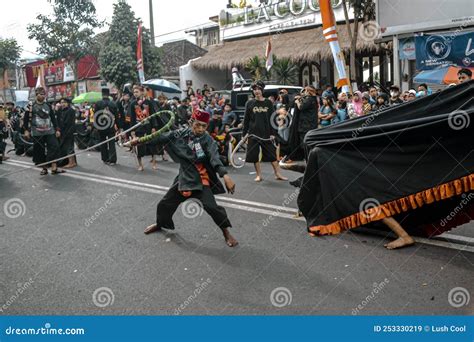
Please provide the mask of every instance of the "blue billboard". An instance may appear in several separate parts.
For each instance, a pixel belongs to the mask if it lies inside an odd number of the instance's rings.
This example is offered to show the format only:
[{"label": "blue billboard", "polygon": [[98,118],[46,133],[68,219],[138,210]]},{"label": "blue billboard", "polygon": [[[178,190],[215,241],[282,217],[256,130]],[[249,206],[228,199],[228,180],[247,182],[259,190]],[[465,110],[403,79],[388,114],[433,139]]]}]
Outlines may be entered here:
[{"label": "blue billboard", "polygon": [[415,39],[416,51],[416,68],[419,70],[429,70],[448,65],[455,65],[461,67],[474,67],[474,32],[462,32],[454,31],[449,33],[437,34],[423,34],[417,35]]}]

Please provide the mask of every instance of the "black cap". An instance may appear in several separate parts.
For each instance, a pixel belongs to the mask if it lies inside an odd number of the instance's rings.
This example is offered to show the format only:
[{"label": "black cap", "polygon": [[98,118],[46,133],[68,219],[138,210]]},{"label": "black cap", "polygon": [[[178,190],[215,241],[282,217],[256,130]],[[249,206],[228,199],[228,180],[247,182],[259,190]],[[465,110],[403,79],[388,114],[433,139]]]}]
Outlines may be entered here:
[{"label": "black cap", "polygon": [[110,96],[110,92],[109,88],[103,88],[102,91],[102,96],[104,97],[108,97]]},{"label": "black cap", "polygon": [[392,85],[391,87],[390,85],[390,90],[394,89],[395,90],[400,91],[400,88],[396,85]]},{"label": "black cap", "polygon": [[253,82],[250,88],[253,90],[255,90],[255,88],[261,88],[259,89],[264,90],[265,86],[265,83],[263,81],[259,80],[254,82]]}]

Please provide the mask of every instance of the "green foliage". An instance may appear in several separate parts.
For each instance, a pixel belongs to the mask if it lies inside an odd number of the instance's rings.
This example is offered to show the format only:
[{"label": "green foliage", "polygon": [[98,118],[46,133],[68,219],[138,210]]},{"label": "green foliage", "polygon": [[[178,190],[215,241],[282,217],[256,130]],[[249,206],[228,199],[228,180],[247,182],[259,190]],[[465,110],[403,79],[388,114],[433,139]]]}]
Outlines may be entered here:
[{"label": "green foliage", "polygon": [[274,61],[273,66],[271,70],[272,79],[278,82],[279,84],[290,85],[297,84],[298,80],[299,69],[297,65],[292,62],[289,58],[276,58],[275,56],[273,57]]},{"label": "green foliage", "polygon": [[374,0],[347,0],[349,4],[349,6],[354,8],[354,13],[356,18],[361,19],[370,20],[374,20],[375,18],[375,4]]},{"label": "green foliage", "polygon": [[53,5],[53,16],[46,16],[41,14],[36,17],[39,23],[29,24],[27,28],[29,35],[29,39],[35,39],[39,44],[38,53],[44,55],[50,60],[65,58],[72,62],[72,66],[75,71],[77,61],[82,57],[87,54],[93,43],[94,29],[101,27],[102,23],[97,20],[95,5],[89,0],[47,0]]},{"label": "green foliage", "polygon": [[246,64],[245,69],[251,74],[253,79],[256,80],[260,80],[264,76],[266,72],[265,63],[265,59],[259,57],[259,56],[255,56],[251,58],[250,58]]},{"label": "green foliage", "polygon": [[[136,52],[138,38],[137,34],[139,21],[136,17],[131,7],[124,0],[114,4],[114,12],[111,24],[105,41],[101,48],[99,56],[99,62],[101,71],[101,75],[106,81],[113,82],[120,90],[127,83],[131,82],[136,83],[138,79]],[[142,45],[145,73],[147,79],[159,77],[161,67],[160,60],[160,49],[151,45],[150,33],[148,29],[143,29]]]},{"label": "green foliage", "polygon": [[0,38],[0,70],[3,71],[12,66],[17,62],[20,57],[21,52],[21,48],[15,39],[6,39]]}]

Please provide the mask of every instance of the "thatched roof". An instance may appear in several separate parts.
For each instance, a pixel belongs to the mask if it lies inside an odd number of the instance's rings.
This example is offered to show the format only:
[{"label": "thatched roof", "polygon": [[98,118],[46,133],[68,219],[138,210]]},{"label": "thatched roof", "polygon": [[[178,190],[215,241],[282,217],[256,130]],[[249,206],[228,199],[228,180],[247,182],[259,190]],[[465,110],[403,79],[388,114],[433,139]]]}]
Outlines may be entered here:
[{"label": "thatched roof", "polygon": [[[332,55],[329,44],[325,41],[321,27],[289,32],[284,32],[280,34],[272,34],[272,52],[279,58],[290,58],[293,62],[314,61],[318,59],[332,59]],[[229,69],[234,66],[244,66],[248,60],[256,55],[263,57],[268,39],[268,35],[225,42],[221,45],[208,48],[208,53],[196,61],[192,62],[193,67],[200,69]],[[348,52],[350,46],[350,42],[345,25],[339,24],[338,29],[339,41],[344,52]],[[369,41],[359,37],[357,47],[358,52],[365,51],[377,51],[378,47],[373,40]]]}]

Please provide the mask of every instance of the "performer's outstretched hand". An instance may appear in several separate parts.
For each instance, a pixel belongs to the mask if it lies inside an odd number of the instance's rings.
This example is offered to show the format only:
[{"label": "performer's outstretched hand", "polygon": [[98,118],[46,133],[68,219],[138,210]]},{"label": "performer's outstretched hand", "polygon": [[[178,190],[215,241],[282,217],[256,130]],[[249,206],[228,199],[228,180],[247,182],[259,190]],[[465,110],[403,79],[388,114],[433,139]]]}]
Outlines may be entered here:
[{"label": "performer's outstretched hand", "polygon": [[233,180],[228,175],[224,175],[223,180],[224,178],[225,185],[227,189],[228,193],[233,194],[234,194],[236,185],[235,184]]},{"label": "performer's outstretched hand", "polygon": [[131,148],[138,145],[139,143],[139,139],[135,137],[135,138],[132,139],[127,142],[122,146],[127,147]]}]

